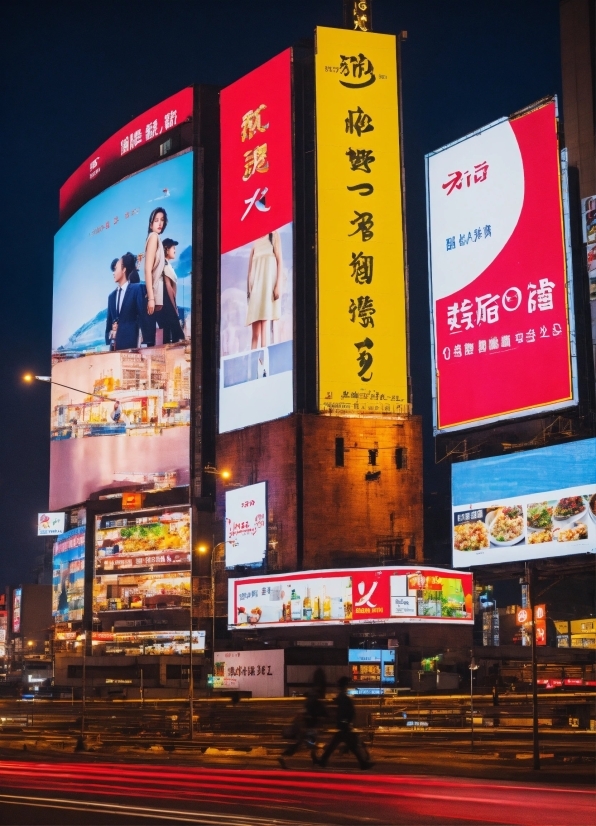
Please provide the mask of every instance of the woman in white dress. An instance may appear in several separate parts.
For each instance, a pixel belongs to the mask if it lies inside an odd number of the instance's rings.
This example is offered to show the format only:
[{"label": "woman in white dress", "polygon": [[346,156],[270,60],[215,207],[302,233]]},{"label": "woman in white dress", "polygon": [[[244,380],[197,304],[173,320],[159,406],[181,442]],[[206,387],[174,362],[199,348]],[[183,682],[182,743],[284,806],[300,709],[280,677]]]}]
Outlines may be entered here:
[{"label": "woman in white dress", "polygon": [[164,287],[163,274],[165,263],[165,256],[162,242],[160,237],[168,223],[167,214],[164,208],[158,207],[152,211],[149,219],[148,236],[146,241],[144,269],[145,283],[147,294],[147,312],[149,316],[154,316],[153,323],[147,326],[151,329],[146,345],[151,346],[155,345],[155,322],[161,325],[161,313],[164,301],[163,295]]},{"label": "woman in white dress", "polygon": [[247,280],[247,297],[248,301],[246,326],[252,326],[251,350],[269,346],[269,334],[271,322],[279,320],[281,316],[280,298],[282,271],[282,255],[281,242],[278,231],[275,231],[254,241],[249,258]]}]

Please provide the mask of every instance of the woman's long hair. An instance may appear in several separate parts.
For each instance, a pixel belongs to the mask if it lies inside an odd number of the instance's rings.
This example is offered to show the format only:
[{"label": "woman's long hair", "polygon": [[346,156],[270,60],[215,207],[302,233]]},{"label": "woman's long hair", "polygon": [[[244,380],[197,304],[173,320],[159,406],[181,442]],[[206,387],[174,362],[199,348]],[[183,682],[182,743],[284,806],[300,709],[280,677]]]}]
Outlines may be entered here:
[{"label": "woman's long hair", "polygon": [[149,218],[148,227],[148,234],[152,233],[152,225],[154,221],[157,214],[162,213],[164,217],[164,224],[161,232],[163,233],[167,227],[168,221],[167,214],[166,210],[162,207],[156,207],[151,213]]}]

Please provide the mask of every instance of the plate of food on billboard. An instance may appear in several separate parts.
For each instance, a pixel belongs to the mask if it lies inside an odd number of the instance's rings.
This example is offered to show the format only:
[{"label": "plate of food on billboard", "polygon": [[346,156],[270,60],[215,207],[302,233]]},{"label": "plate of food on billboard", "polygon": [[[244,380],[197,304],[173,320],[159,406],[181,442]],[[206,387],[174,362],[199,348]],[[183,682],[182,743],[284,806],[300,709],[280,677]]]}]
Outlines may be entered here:
[{"label": "plate of food on billboard", "polygon": [[[452,467],[453,527],[453,564],[460,567],[539,558],[596,551],[596,439],[588,439],[564,445],[558,445],[526,452],[457,464]],[[553,480],[557,480],[558,488],[552,489]]]}]

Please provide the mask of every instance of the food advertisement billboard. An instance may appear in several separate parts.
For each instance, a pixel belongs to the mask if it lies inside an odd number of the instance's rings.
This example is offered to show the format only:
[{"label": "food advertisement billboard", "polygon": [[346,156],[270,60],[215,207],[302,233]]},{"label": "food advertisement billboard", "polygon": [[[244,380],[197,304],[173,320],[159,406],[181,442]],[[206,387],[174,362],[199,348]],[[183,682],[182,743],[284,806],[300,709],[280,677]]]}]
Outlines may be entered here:
[{"label": "food advertisement billboard", "polygon": [[596,553],[596,438],[507,455],[452,464],[453,565],[459,567],[535,559],[581,553]]},{"label": "food advertisement billboard", "polygon": [[473,624],[473,586],[471,573],[436,568],[384,567],[379,569],[373,568],[318,570],[249,578],[229,579],[228,584],[228,622],[230,628],[241,628],[270,626],[315,625],[373,622],[434,622],[456,624]]},{"label": "food advertisement billboard", "polygon": [[396,38],[390,35],[318,27],[316,31],[316,129],[318,292],[318,379],[319,409],[337,414],[405,413],[409,411],[405,286],[400,167]]},{"label": "food advertisement billboard", "polygon": [[213,688],[231,688],[244,691],[252,691],[252,697],[283,697],[285,684],[285,662],[283,649],[272,649],[270,650],[234,651],[215,652],[214,661]]},{"label": "food advertisement billboard", "polygon": [[226,491],[225,498],[225,568],[232,568],[238,565],[259,566],[263,564],[267,548],[267,482],[262,482]]},{"label": "food advertisement billboard", "polygon": [[583,240],[586,245],[587,263],[589,281],[590,301],[596,301],[596,195],[582,200],[582,228]]},{"label": "food advertisement billboard", "polygon": [[219,433],[226,432],[293,413],[293,179],[291,80],[291,51],[287,50],[224,89],[220,93],[221,142],[221,233]]},{"label": "food advertisement billboard", "polygon": [[556,100],[552,100],[514,117],[503,119],[426,156],[429,262],[433,347],[433,392],[435,412],[435,432],[449,431],[575,404],[574,374],[576,357],[571,348],[570,293],[565,242],[562,175],[557,135]]},{"label": "food advertisement billboard", "polygon": [[38,513],[38,536],[49,536],[51,535],[58,536],[64,532],[65,526],[65,512],[49,513]]},{"label": "food advertisement billboard", "polygon": [[85,536],[86,528],[82,526],[68,531],[57,538],[53,548],[52,587],[52,612],[55,622],[82,621],[84,605],[85,557]]},{"label": "food advertisement billboard", "polygon": [[15,588],[13,592],[12,609],[12,634],[19,634],[21,625],[21,612],[22,590],[21,588]]},{"label": "food advertisement billboard", "polygon": [[153,509],[104,515],[96,518],[95,551],[95,574],[93,594],[93,608],[96,613],[138,611],[143,613],[165,609],[190,608],[191,532],[189,507],[178,507],[174,509]]},{"label": "food advertisement billboard", "polygon": [[90,200],[65,223],[55,237],[52,357],[50,507],[55,509],[86,500],[93,491],[134,482],[163,488],[189,484],[190,380],[191,365],[190,320],[192,271],[192,233],[193,153],[186,152],[134,174]]}]

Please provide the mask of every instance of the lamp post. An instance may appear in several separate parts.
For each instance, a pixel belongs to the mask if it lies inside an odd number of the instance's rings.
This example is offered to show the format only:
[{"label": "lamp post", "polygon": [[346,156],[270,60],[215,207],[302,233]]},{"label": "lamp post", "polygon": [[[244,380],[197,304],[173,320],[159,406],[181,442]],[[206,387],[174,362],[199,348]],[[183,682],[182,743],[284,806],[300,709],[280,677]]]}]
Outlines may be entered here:
[{"label": "lamp post", "polygon": [[479,666],[475,663],[475,659],[472,652],[471,661],[469,666],[470,672],[470,696],[471,718],[471,751],[474,747],[474,720],[473,697],[473,679],[474,671],[478,670]]}]

